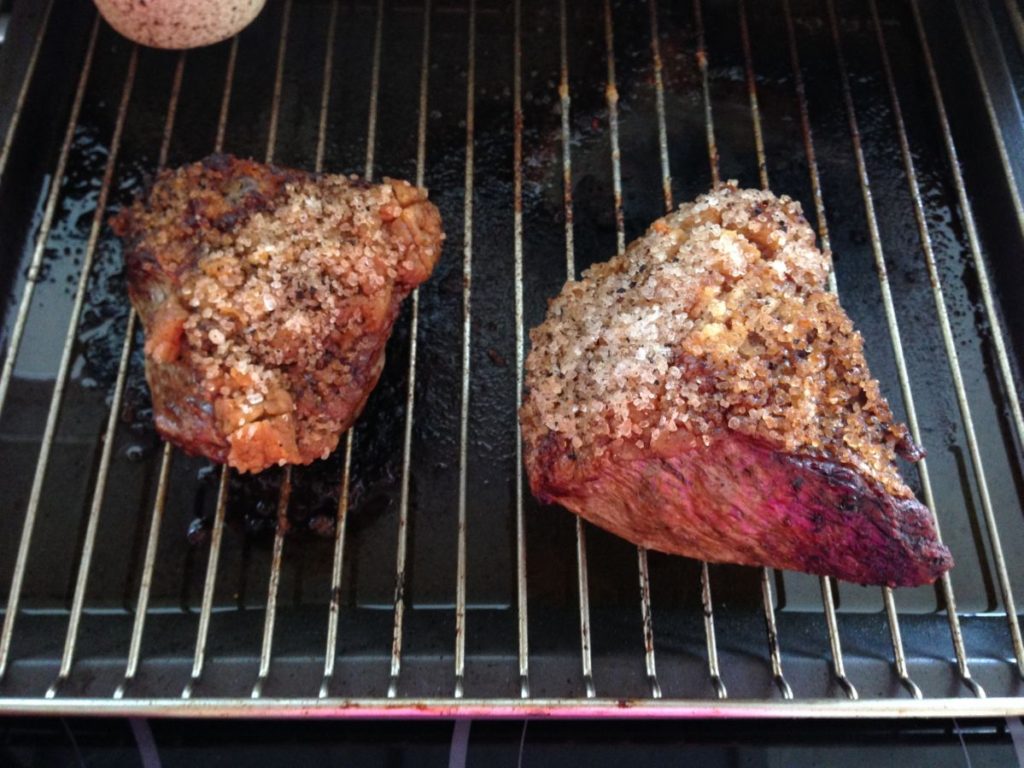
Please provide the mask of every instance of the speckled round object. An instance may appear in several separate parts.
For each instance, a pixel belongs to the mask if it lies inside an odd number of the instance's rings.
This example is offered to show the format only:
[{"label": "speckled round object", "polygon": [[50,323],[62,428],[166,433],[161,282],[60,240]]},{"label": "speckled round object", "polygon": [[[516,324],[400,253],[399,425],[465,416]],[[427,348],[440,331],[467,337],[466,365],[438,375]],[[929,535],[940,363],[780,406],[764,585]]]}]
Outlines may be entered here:
[{"label": "speckled round object", "polygon": [[175,49],[192,48],[212,44],[232,36],[247,26],[264,7],[266,0],[95,0],[98,9],[107,22],[121,34],[138,43],[156,48]]}]

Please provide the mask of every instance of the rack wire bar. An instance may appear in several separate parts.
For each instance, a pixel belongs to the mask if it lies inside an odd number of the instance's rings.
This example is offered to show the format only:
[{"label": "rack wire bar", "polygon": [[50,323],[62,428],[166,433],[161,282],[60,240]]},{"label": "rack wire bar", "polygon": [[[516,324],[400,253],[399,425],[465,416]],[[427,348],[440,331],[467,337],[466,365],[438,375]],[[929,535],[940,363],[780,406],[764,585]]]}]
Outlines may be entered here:
[{"label": "rack wire bar", "polygon": [[210,546],[206,572],[192,668],[189,679],[181,694],[181,699],[191,699],[196,685],[200,680],[204,666],[216,577],[223,532],[228,493],[229,473],[226,467],[220,472],[217,495],[214,520],[212,528]]},{"label": "rack wire bar", "polygon": [[[789,0],[782,0],[791,64],[794,80],[811,183],[823,252],[830,256],[831,248],[817,165],[797,44]],[[849,700],[856,700],[859,695],[855,687],[846,675],[832,589],[832,581],[828,576],[819,577],[819,582],[832,656],[833,675]],[[834,270],[829,270],[828,285],[830,291],[837,293]]]},{"label": "rack wire bar", "polygon": [[516,371],[516,425],[515,446],[516,474],[515,497],[518,644],[518,666],[521,698],[529,698],[528,599],[526,576],[526,552],[524,506],[524,478],[521,428],[519,417],[523,396],[523,372],[525,359],[523,273],[523,230],[522,197],[523,186],[522,151],[523,130],[522,87],[521,0],[514,0],[513,100],[514,143],[513,148],[513,183],[514,209],[513,213],[514,249]]},{"label": "rack wire bar", "polygon": [[[349,496],[346,491],[339,496],[335,533],[335,544],[332,565],[331,588],[328,615],[327,642],[324,665],[324,673],[319,692],[320,698],[327,698],[336,663],[338,625],[340,609],[344,548],[349,508]],[[347,491],[349,486],[352,448],[352,439],[346,439],[341,486]]]},{"label": "rack wire bar", "polygon": [[[287,528],[287,515],[292,487],[292,465],[285,468],[279,491],[276,513],[276,523],[271,556],[271,569],[268,581],[268,591],[257,679],[251,691],[252,698],[260,699],[271,664],[275,622],[285,535]],[[286,0],[283,12],[281,41],[278,47],[275,75],[272,94],[271,123],[268,133],[267,162],[272,162],[276,148],[280,101],[283,88],[283,76],[291,9],[291,0]]]},{"label": "rack wire bar", "polygon": [[245,717],[252,718],[343,718],[363,720],[374,718],[420,719],[455,718],[489,718],[500,712],[520,718],[602,718],[629,719],[719,717],[780,719],[885,718],[1003,717],[1020,712],[1020,698],[1003,696],[984,699],[965,697],[927,700],[870,698],[853,701],[838,699],[798,699],[780,706],[778,702],[735,698],[722,701],[704,699],[600,698],[577,699],[541,698],[464,698],[457,701],[444,696],[418,699],[276,698],[215,698],[184,701],[179,698],[141,698],[125,701],[102,697],[65,697],[52,700],[14,696],[4,699],[5,710],[17,714],[135,716],[144,711],[147,717],[174,716],[197,718]]},{"label": "rack wire bar", "polygon": [[[784,0],[786,12],[787,31],[796,93],[799,107],[810,181],[814,200],[820,238],[826,253],[831,251],[827,220],[821,189],[820,176],[816,159],[812,130],[810,125],[808,103],[803,83],[802,72],[792,19],[788,6],[788,0]],[[985,697],[985,692],[970,674],[951,581],[948,572],[941,577],[942,590],[955,653],[961,678],[976,696]],[[915,403],[910,388],[909,376],[899,338],[892,339],[891,329],[890,333],[910,429],[915,441],[920,442]],[[932,510],[937,532],[939,524],[934,514],[935,506],[926,460],[917,463],[926,504]],[[829,274],[830,290],[837,292],[834,270]],[[856,142],[859,147],[859,133]]]},{"label": "rack wire bar", "polygon": [[[904,354],[899,323],[895,312],[884,254],[852,96],[849,79],[833,4],[826,0],[832,37],[840,73],[840,83],[869,231],[871,244],[879,280],[884,309],[911,433],[915,441],[920,443],[915,401]],[[961,677],[976,696],[984,696],[984,690],[972,680],[966,666],[958,618],[955,614],[955,602],[948,574],[944,574],[942,580],[947,610],[953,617],[950,624],[958,660],[963,659],[960,668]],[[926,503],[931,511],[938,532],[938,520],[926,460],[920,460],[918,467]],[[892,619],[896,612],[894,600],[889,589],[884,595],[895,650],[899,629]],[[903,678],[904,664],[897,654],[897,668],[905,684],[909,677]]]},{"label": "rack wire bar", "polygon": [[[190,677],[180,696],[185,699],[191,698],[203,672],[220,550],[227,502],[230,468],[225,464],[221,469],[214,523],[199,620],[193,665]],[[283,72],[292,4],[292,0],[284,0],[280,33],[278,42],[265,159],[267,163],[274,162],[283,80]],[[260,665],[269,664],[274,618],[276,610],[276,591],[283,545],[282,530],[280,523],[282,500],[286,508],[290,491],[290,470],[287,470],[278,505],[278,525],[274,543],[274,558],[277,563],[277,576],[272,572],[270,582],[275,595],[273,600],[268,599],[265,629]],[[229,62],[229,73],[224,91],[225,102],[222,106],[222,117],[226,117],[230,91],[228,84],[233,82],[234,66],[237,56],[237,39],[236,35]],[[252,691],[252,698],[259,698],[263,684],[258,680]],[[222,142],[226,119],[218,128],[218,145]],[[271,639],[267,638],[267,628]]]},{"label": "rack wire bar", "polygon": [[458,500],[457,577],[454,671],[455,675],[454,697],[462,698],[464,690],[466,619],[466,531],[467,525],[466,492],[470,385],[471,369],[471,307],[473,232],[475,84],[476,64],[476,1],[470,0],[469,6],[467,83],[465,124],[466,132],[464,193],[463,260],[463,320],[459,476]]},{"label": "rack wire bar", "polygon": [[[911,4],[940,124],[967,235],[989,325],[1005,396],[1008,401],[1018,441],[1018,447],[1024,449],[1024,419],[1020,398],[1021,387],[1016,381],[1010,365],[1003,327],[995,307],[987,268],[983,257],[972,208],[967,195],[958,153],[954,143],[930,48],[921,18],[917,0]],[[994,105],[987,80],[983,77],[981,66],[973,39],[968,34],[968,42],[1002,164],[1006,175],[1019,230],[1024,234],[1024,208],[1009,159],[1009,151],[998,123]],[[1024,40],[1024,20],[1021,9],[1011,0],[1007,0],[1007,8],[1011,10],[1015,30],[1019,40]]]},{"label": "rack wire bar", "polygon": [[[260,698],[270,666],[283,547],[287,528],[287,513],[292,481],[292,467],[286,468],[279,495],[277,523],[273,546],[271,568],[268,584],[268,597],[258,677],[252,692],[253,698]],[[342,535],[336,541],[328,624],[328,646],[325,656],[325,672],[321,687],[321,695],[326,697],[329,685],[328,663],[332,675],[336,650],[338,606],[344,539],[344,518],[347,514],[353,435],[353,427],[345,433],[344,459],[336,533],[340,530]],[[321,92],[316,155],[314,171],[318,173],[322,171],[326,142],[327,110],[329,106],[333,47],[336,30],[338,8],[336,0],[332,2],[328,26],[324,69]],[[383,0],[379,0],[377,10],[377,26],[375,34],[364,177],[372,182],[376,140],[376,125],[380,70],[380,54],[383,20]],[[285,44],[283,41],[279,49],[274,93],[275,105],[279,102],[283,79]],[[286,21],[291,8],[291,0],[287,0],[285,9]],[[279,111],[276,106],[272,110],[273,118]]]},{"label": "rack wire bar", "polygon": [[114,698],[119,699],[123,698],[128,688],[134,680],[138,670],[141,652],[141,645],[147,612],[158,545],[160,528],[165,507],[170,466],[173,455],[173,449],[170,443],[164,442],[157,485],[140,582],[125,672],[122,680],[115,689]]},{"label": "rack wire bar", "polygon": [[[0,414],[3,411],[36,285],[39,279],[43,255],[56,211],[71,149],[92,67],[100,25],[98,14],[92,27],[59,155],[29,265],[25,284],[7,346],[3,367],[0,371]],[[7,644],[0,641],[0,679],[5,672]]]},{"label": "rack wire bar", "polygon": [[[115,690],[114,698],[123,698],[137,674],[152,582],[159,542],[160,528],[166,504],[167,487],[174,448],[170,443],[164,442],[158,474],[158,479],[136,606],[129,650],[124,678]],[[223,147],[238,50],[238,36],[231,41],[226,69],[225,80],[218,117],[214,151],[221,152]],[[126,333],[125,345],[131,345],[133,333]]]},{"label": "rack wire bar", "polygon": [[3,142],[0,148],[0,180],[2,180],[10,157],[15,135],[33,78],[46,33],[48,29],[49,21],[55,0],[48,0],[42,16],[36,36],[16,98],[12,112],[6,128]]},{"label": "rack wire bar", "polygon": [[[159,527],[164,510],[172,449],[169,443],[164,443],[162,452],[152,519],[148,537],[129,649],[127,667],[124,678],[115,690],[114,698],[122,698],[127,687],[134,678],[138,668],[142,634],[144,626],[159,536]],[[115,436],[117,415],[120,410],[137,320],[136,310],[131,306],[122,347],[121,359],[104,440],[104,451],[97,482],[97,490],[101,482],[105,484],[109,471],[109,453]],[[166,166],[174,125],[186,58],[184,50],[178,57],[172,82],[170,101],[157,163],[158,169]]]},{"label": "rack wire bar", "polygon": [[[324,698],[329,695],[329,687],[334,670],[337,648],[337,637],[341,584],[347,516],[352,444],[351,434],[347,434],[345,443],[341,489],[335,523],[335,538],[332,562],[324,668],[319,697]],[[318,125],[318,135],[315,159],[315,171],[322,171],[326,148],[327,122],[333,71],[334,50],[338,13],[338,0],[332,0],[327,28]]]},{"label": "rack wire bar", "polygon": [[[403,437],[403,453],[396,554],[396,567],[394,601],[394,618],[389,682],[387,696],[391,698],[397,697],[400,672],[404,622],[410,486],[412,447],[412,431],[414,420],[419,314],[419,287],[412,292],[411,303],[410,340],[406,398],[406,408]],[[423,14],[417,130],[416,186],[423,187],[425,182],[427,123],[428,115],[431,0],[425,0]]]},{"label": "rack wire bar", "polygon": [[[745,65],[745,73],[749,97],[758,167],[759,180],[763,189],[769,189],[766,157],[750,40],[745,0],[739,0],[739,11],[740,33]],[[783,698],[787,700],[793,698],[793,692],[783,673],[781,657],[781,649],[778,635],[770,568],[761,568],[761,585],[764,616],[773,679]]]},{"label": "rack wire bar", "polygon": [[[610,0],[604,0],[604,33],[606,52],[607,77],[605,95],[609,118],[614,214],[616,233],[617,253],[621,255],[625,249],[625,232],[622,196],[621,154],[619,141],[618,100],[614,46],[614,27]],[[652,614],[650,596],[650,583],[647,553],[643,547],[637,547],[639,585],[640,589],[642,626],[645,651],[645,670],[652,697],[660,698],[662,694],[657,678]]]},{"label": "rack wire bar", "polygon": [[660,38],[658,28],[658,19],[657,0],[649,0],[648,5],[651,42],[652,66],[654,78],[658,136],[659,156],[662,174],[662,189],[665,211],[669,214],[674,208],[669,156],[663,70],[663,61],[660,48]]},{"label": "rack wire bar", "polygon": [[[49,405],[22,529],[0,642],[0,679],[5,675],[15,625],[34,527],[41,499],[50,454],[55,438],[61,403],[71,365],[78,322],[82,309],[111,185],[137,67],[138,50],[133,46],[128,64],[114,128],[78,281]],[[56,207],[94,53],[99,26],[97,17],[93,29],[61,154],[44,217],[23,295],[18,318],[5,363],[4,374],[13,373],[14,363],[31,300],[32,290],[38,278],[40,266]],[[5,396],[10,376],[6,376],[2,389]]]},{"label": "rack wire bar", "polygon": [[888,53],[874,0],[869,0],[876,31],[880,53],[906,177],[913,204],[921,245],[929,275],[949,367],[953,379],[966,436],[994,556],[999,581],[1019,674],[1024,675],[1024,648],[1012,589],[996,521],[969,401],[963,381],[956,345],[945,302],[943,287],[937,268],[931,236],[927,224],[920,189]]},{"label": "rack wire bar", "polygon": [[271,570],[268,585],[268,592],[264,620],[263,636],[257,678],[251,693],[252,698],[257,699],[261,697],[263,688],[270,670],[278,594],[284,543],[284,537],[288,524],[287,515],[292,486],[292,469],[289,465],[285,470],[278,498],[276,517],[276,528],[272,548]]},{"label": "rack wire bar", "polygon": [[[964,36],[966,40],[978,83],[997,147],[997,151],[1007,182],[1007,186],[1020,229],[1024,234],[1024,205],[1010,158],[1010,152],[1003,134],[990,87],[984,72],[980,56],[973,35],[968,32]],[[961,24],[967,29],[970,21],[960,0],[956,0],[955,4]],[[919,25],[921,37],[926,37],[923,32],[923,26]]]},{"label": "rack wire bar", "polygon": [[[750,41],[745,0],[741,0],[739,9],[741,38],[744,55],[758,166],[759,180],[763,189],[769,189],[769,182],[763,136]],[[896,608],[890,590],[883,588],[882,593],[889,621],[891,638],[893,643],[895,662],[900,679],[914,698],[921,698],[922,694],[919,688],[910,678],[906,667],[905,656]],[[771,643],[775,632],[774,625],[774,614],[770,618],[769,640],[774,652],[776,647]],[[766,568],[762,580],[763,586],[771,593],[770,576]],[[773,653],[773,670],[775,670],[776,653]],[[769,620],[767,613],[765,621]]]},{"label": "rack wire bar", "polygon": [[[1007,395],[1018,427],[1018,435],[1024,435],[1021,425],[1019,391],[1009,371],[1009,364],[1002,327],[995,309],[992,290],[983,256],[972,207],[968,198],[958,153],[953,138],[930,47],[916,0],[910,0],[918,37],[925,63],[957,196],[991,330]],[[947,613],[950,619],[961,674],[971,687],[977,687],[969,672],[957,614],[951,592],[947,600]],[[943,575],[943,587],[951,590],[948,573]]]},{"label": "rack wire bar", "polygon": [[[571,136],[570,121],[571,99],[568,63],[567,17],[565,0],[559,0],[560,43],[560,78],[558,91],[560,104],[562,157],[563,197],[567,279],[573,280],[576,276],[574,256],[574,231],[571,152]],[[577,575],[577,587],[579,599],[581,666],[586,696],[590,698],[596,697],[596,689],[593,676],[590,611],[585,525],[580,517],[575,517]]]},{"label": "rack wire bar", "polygon": [[[82,613],[100,515],[103,505],[127,374],[137,317],[133,306],[129,311],[124,340],[122,346],[112,400],[102,440],[102,450],[91,502],[90,510],[76,582],[63,653],[57,678],[45,694],[51,698],[57,695],[60,686],[67,678],[72,668],[80,621]],[[158,168],[166,164],[177,109],[185,63],[185,52],[178,56],[175,67],[158,158]]]},{"label": "rack wire bar", "polygon": [[[719,156],[716,139],[708,75],[708,58],[706,49],[701,0],[693,0],[693,14],[697,37],[696,60],[701,73],[703,106],[707,149],[711,175],[712,186],[717,186],[720,182]],[[717,698],[726,699],[729,693],[721,676],[718,656],[713,603],[709,570],[706,562],[701,562],[701,596],[708,661],[709,673]]]}]

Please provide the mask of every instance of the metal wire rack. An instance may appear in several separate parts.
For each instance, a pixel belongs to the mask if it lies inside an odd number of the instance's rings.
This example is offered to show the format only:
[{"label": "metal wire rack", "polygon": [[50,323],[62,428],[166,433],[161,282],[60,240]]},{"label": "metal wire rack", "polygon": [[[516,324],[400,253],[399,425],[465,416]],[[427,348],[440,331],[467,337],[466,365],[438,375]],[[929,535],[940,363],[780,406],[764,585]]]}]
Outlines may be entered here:
[{"label": "metal wire rack", "polygon": [[[1014,594],[1024,570],[1012,555],[1023,543],[1020,283],[1012,281],[1024,235],[1020,158],[1021,13],[1017,5],[901,2],[695,0],[688,4],[487,2],[273,2],[252,27],[226,43],[189,53],[142,50],[117,37],[82,0],[55,17],[50,3],[17,5],[0,56],[0,243],[5,294],[0,402],[0,587],[7,595],[0,641],[0,710],[219,715],[608,715],[879,716],[1019,713],[1024,652]],[[908,472],[946,535],[959,566],[933,589],[871,590],[795,574],[692,563],[631,547],[558,510],[538,507],[524,486],[517,424],[527,332],[564,280],[620,250],[653,219],[711,184],[733,177],[800,198],[837,266],[829,281],[863,331],[873,370],[929,458]],[[104,223],[154,169],[212,152],[228,151],[319,170],[405,176],[432,188],[450,238],[437,276],[411,296],[396,330],[383,380],[361,419],[328,462],[248,479],[183,455],[154,436],[142,377],[139,326],[124,294],[119,247]]]}]

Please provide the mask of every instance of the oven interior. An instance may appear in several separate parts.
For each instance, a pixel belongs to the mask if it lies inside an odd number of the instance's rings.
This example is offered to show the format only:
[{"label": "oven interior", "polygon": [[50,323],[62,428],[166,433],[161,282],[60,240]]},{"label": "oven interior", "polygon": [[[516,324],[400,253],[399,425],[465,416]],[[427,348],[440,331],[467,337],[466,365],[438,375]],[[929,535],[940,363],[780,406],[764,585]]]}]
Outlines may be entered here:
[{"label": "oven interior", "polygon": [[[184,53],[135,47],[99,20],[91,2],[14,3],[0,57],[0,272],[3,364],[0,395],[0,596],[6,605],[0,642],[0,710],[228,713],[296,712],[513,713],[920,713],[1018,710],[1024,654],[1013,597],[1024,583],[1024,426],[1019,405],[1024,328],[1021,92],[1024,88],[1024,18],[1015,0],[988,3],[851,0],[632,2],[272,0],[254,24],[230,41]],[[795,196],[835,258],[835,289],[864,339],[869,363],[894,409],[928,451],[927,461],[903,474],[935,513],[957,564],[944,583],[892,592],[793,573],[714,565],[644,551],[532,498],[522,476],[516,414],[528,335],[566,279],[615,253],[669,208],[704,192],[719,178]],[[243,477],[164,445],[155,433],[143,371],[141,329],[126,300],[120,245],[106,222],[161,167],[191,162],[216,150],[303,168],[418,181],[442,210],[447,238],[441,265],[399,315],[379,387],[334,456],[313,465]]]}]

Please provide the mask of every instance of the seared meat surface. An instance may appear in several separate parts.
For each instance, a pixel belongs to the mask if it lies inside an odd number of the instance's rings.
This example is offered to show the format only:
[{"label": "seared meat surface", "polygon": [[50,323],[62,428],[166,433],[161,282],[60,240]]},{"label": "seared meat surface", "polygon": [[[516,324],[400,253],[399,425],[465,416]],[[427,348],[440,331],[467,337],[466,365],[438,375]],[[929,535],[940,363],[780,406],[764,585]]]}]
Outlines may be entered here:
[{"label": "seared meat surface", "polygon": [[304,464],[327,456],[361,411],[382,370],[385,346],[402,299],[429,276],[439,257],[443,236],[439,214],[422,190],[398,180],[372,185],[339,175],[316,175],[219,155],[158,175],[148,195],[114,217],[112,227],[125,241],[129,295],[144,325],[146,370],[159,433],[181,447],[246,472],[257,472],[275,464]]},{"label": "seared meat surface", "polygon": [[521,412],[526,467],[533,492],[544,502],[557,502],[597,525],[647,548],[714,561],[767,566],[828,575],[863,584],[916,585],[931,582],[953,565],[949,551],[938,541],[930,511],[918,502],[899,474],[896,455],[915,461],[923,455],[892,414],[865,362],[861,337],[825,284],[830,267],[796,201],[728,184],[656,222],[621,255],[589,269],[550,303],[546,321],[531,332],[532,349],[526,363],[526,394]]}]

